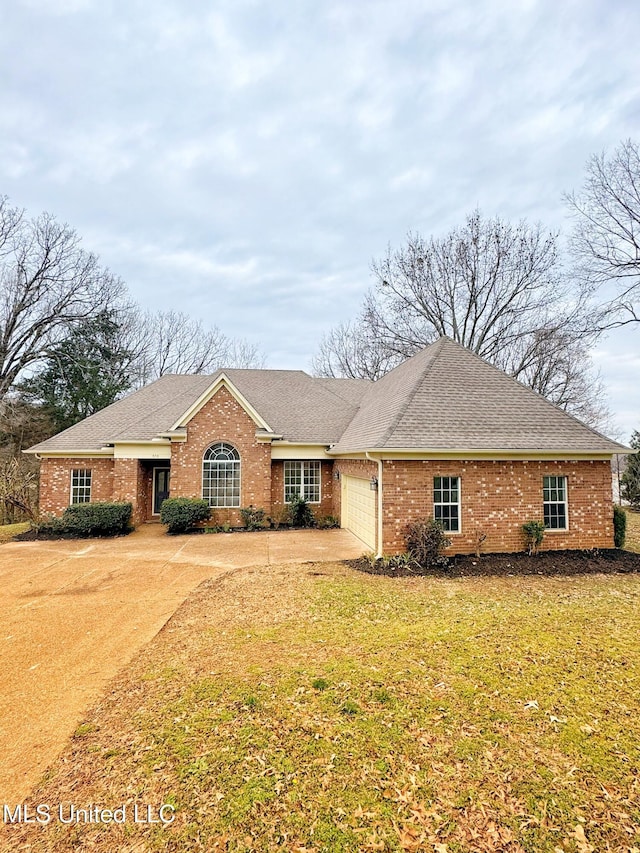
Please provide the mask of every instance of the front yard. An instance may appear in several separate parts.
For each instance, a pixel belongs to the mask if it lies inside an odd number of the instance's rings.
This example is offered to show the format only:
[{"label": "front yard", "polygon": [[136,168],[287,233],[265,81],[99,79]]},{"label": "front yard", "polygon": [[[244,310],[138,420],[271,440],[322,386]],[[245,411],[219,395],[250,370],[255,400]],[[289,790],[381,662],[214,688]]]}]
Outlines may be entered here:
[{"label": "front yard", "polygon": [[235,572],[218,581],[204,583],[137,659],[118,678],[104,700],[86,716],[61,759],[32,798],[32,803],[120,806],[172,804],[177,810],[172,825],[50,825],[43,827],[3,827],[15,850],[30,842],[30,850],[308,851],[522,851],[558,853],[640,849],[640,718],[638,714],[640,575],[391,579],[361,575],[340,564],[305,564]]}]

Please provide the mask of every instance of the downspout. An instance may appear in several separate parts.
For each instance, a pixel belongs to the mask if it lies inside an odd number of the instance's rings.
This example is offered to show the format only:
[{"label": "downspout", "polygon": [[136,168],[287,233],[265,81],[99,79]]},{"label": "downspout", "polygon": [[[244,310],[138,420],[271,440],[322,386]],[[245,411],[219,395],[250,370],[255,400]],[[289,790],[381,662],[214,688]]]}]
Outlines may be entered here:
[{"label": "downspout", "polygon": [[368,460],[377,462],[378,470],[377,509],[377,547],[376,558],[381,558],[383,554],[383,466],[382,459],[378,458],[376,459],[370,455],[369,451],[365,451],[365,455]]}]

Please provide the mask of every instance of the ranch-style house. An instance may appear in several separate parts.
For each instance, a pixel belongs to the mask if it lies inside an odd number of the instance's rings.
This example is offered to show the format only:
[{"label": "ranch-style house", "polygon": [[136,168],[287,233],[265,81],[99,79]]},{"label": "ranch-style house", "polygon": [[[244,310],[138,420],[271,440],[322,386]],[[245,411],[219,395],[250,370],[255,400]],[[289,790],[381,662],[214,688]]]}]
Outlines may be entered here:
[{"label": "ranch-style house", "polygon": [[300,370],[223,369],[211,375],[167,375],[27,451],[41,458],[40,510],[58,515],[72,502],[131,500],[135,524],[158,518],[162,501],[169,496],[204,497],[212,507],[215,524],[240,524],[240,508],[252,505],[274,518],[296,494],[308,500],[317,516],[333,515],[362,541],[363,548],[380,554],[403,551],[405,524],[418,517],[434,517],[442,522],[452,542],[448,553],[473,553],[481,536],[485,553],[523,550],[522,523],[543,519],[547,528],[544,549],[613,548],[611,458],[627,449],[575,419],[449,338],[441,337],[377,381],[312,377]]}]

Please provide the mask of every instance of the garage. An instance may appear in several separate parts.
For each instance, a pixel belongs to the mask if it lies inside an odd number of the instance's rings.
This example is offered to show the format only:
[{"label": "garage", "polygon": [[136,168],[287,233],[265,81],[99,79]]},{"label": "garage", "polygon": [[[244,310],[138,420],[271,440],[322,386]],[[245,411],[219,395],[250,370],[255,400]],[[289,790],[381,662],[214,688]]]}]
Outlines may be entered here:
[{"label": "garage", "polygon": [[372,551],[376,551],[376,491],[372,490],[368,479],[364,479],[343,475],[341,479],[341,526],[347,529],[364,542]]}]

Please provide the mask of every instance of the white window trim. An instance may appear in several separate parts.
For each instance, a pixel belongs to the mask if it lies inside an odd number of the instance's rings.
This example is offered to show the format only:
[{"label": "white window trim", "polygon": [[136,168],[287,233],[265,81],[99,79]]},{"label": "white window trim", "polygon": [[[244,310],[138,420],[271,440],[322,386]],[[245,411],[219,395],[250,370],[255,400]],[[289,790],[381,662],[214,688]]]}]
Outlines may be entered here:
[{"label": "white window trim", "polygon": [[[563,528],[557,528],[545,527],[545,534],[562,534],[568,532],[570,528],[569,515],[569,511],[568,488],[569,484],[567,475],[557,474],[543,474],[543,492],[542,515],[544,520],[544,507],[545,503],[564,503],[565,511],[565,518],[566,526]],[[564,479],[564,490],[565,498],[564,502],[548,502],[544,500],[544,481],[545,477],[552,477]]]},{"label": "white window trim", "polygon": [[283,463],[283,498],[285,505],[288,501],[286,495],[287,490],[286,477],[286,465],[292,465],[317,464],[319,473],[318,482],[318,493],[319,497],[317,501],[312,501],[304,498],[304,479],[301,468],[300,477],[300,488],[299,497],[307,501],[308,504],[319,505],[322,501],[322,462],[319,460],[285,460]]},{"label": "white window trim", "polygon": [[[70,506],[79,502],[73,500],[74,494],[74,471],[89,471],[89,500],[81,503],[90,503],[91,501],[93,481],[93,472],[91,468],[72,468],[70,471],[70,481],[69,504]],[[80,488],[78,485],[75,488]]]},{"label": "white window trim", "polygon": [[[436,505],[441,506],[458,506],[458,530],[445,530],[445,534],[454,536],[462,534],[462,513],[461,506],[462,502],[461,498],[462,484],[460,475],[447,475],[441,474],[439,475],[434,475],[431,482],[431,492],[433,503],[433,516],[434,520],[438,520],[435,513]],[[458,483],[458,499],[457,503],[442,503],[436,504],[435,500],[433,500],[433,496],[435,489],[435,485],[434,481],[436,477],[453,479],[457,479]]]},{"label": "white window trim", "polygon": [[241,455],[237,447],[229,441],[220,440],[214,442],[206,447],[202,457],[201,470],[201,491],[202,499],[209,502],[210,498],[206,498],[204,494],[204,466],[206,462],[212,460],[205,460],[204,456],[214,445],[226,445],[234,449],[238,455],[237,463],[238,465],[238,503],[230,505],[208,504],[212,510],[225,509],[239,509],[242,505],[242,460]]}]

